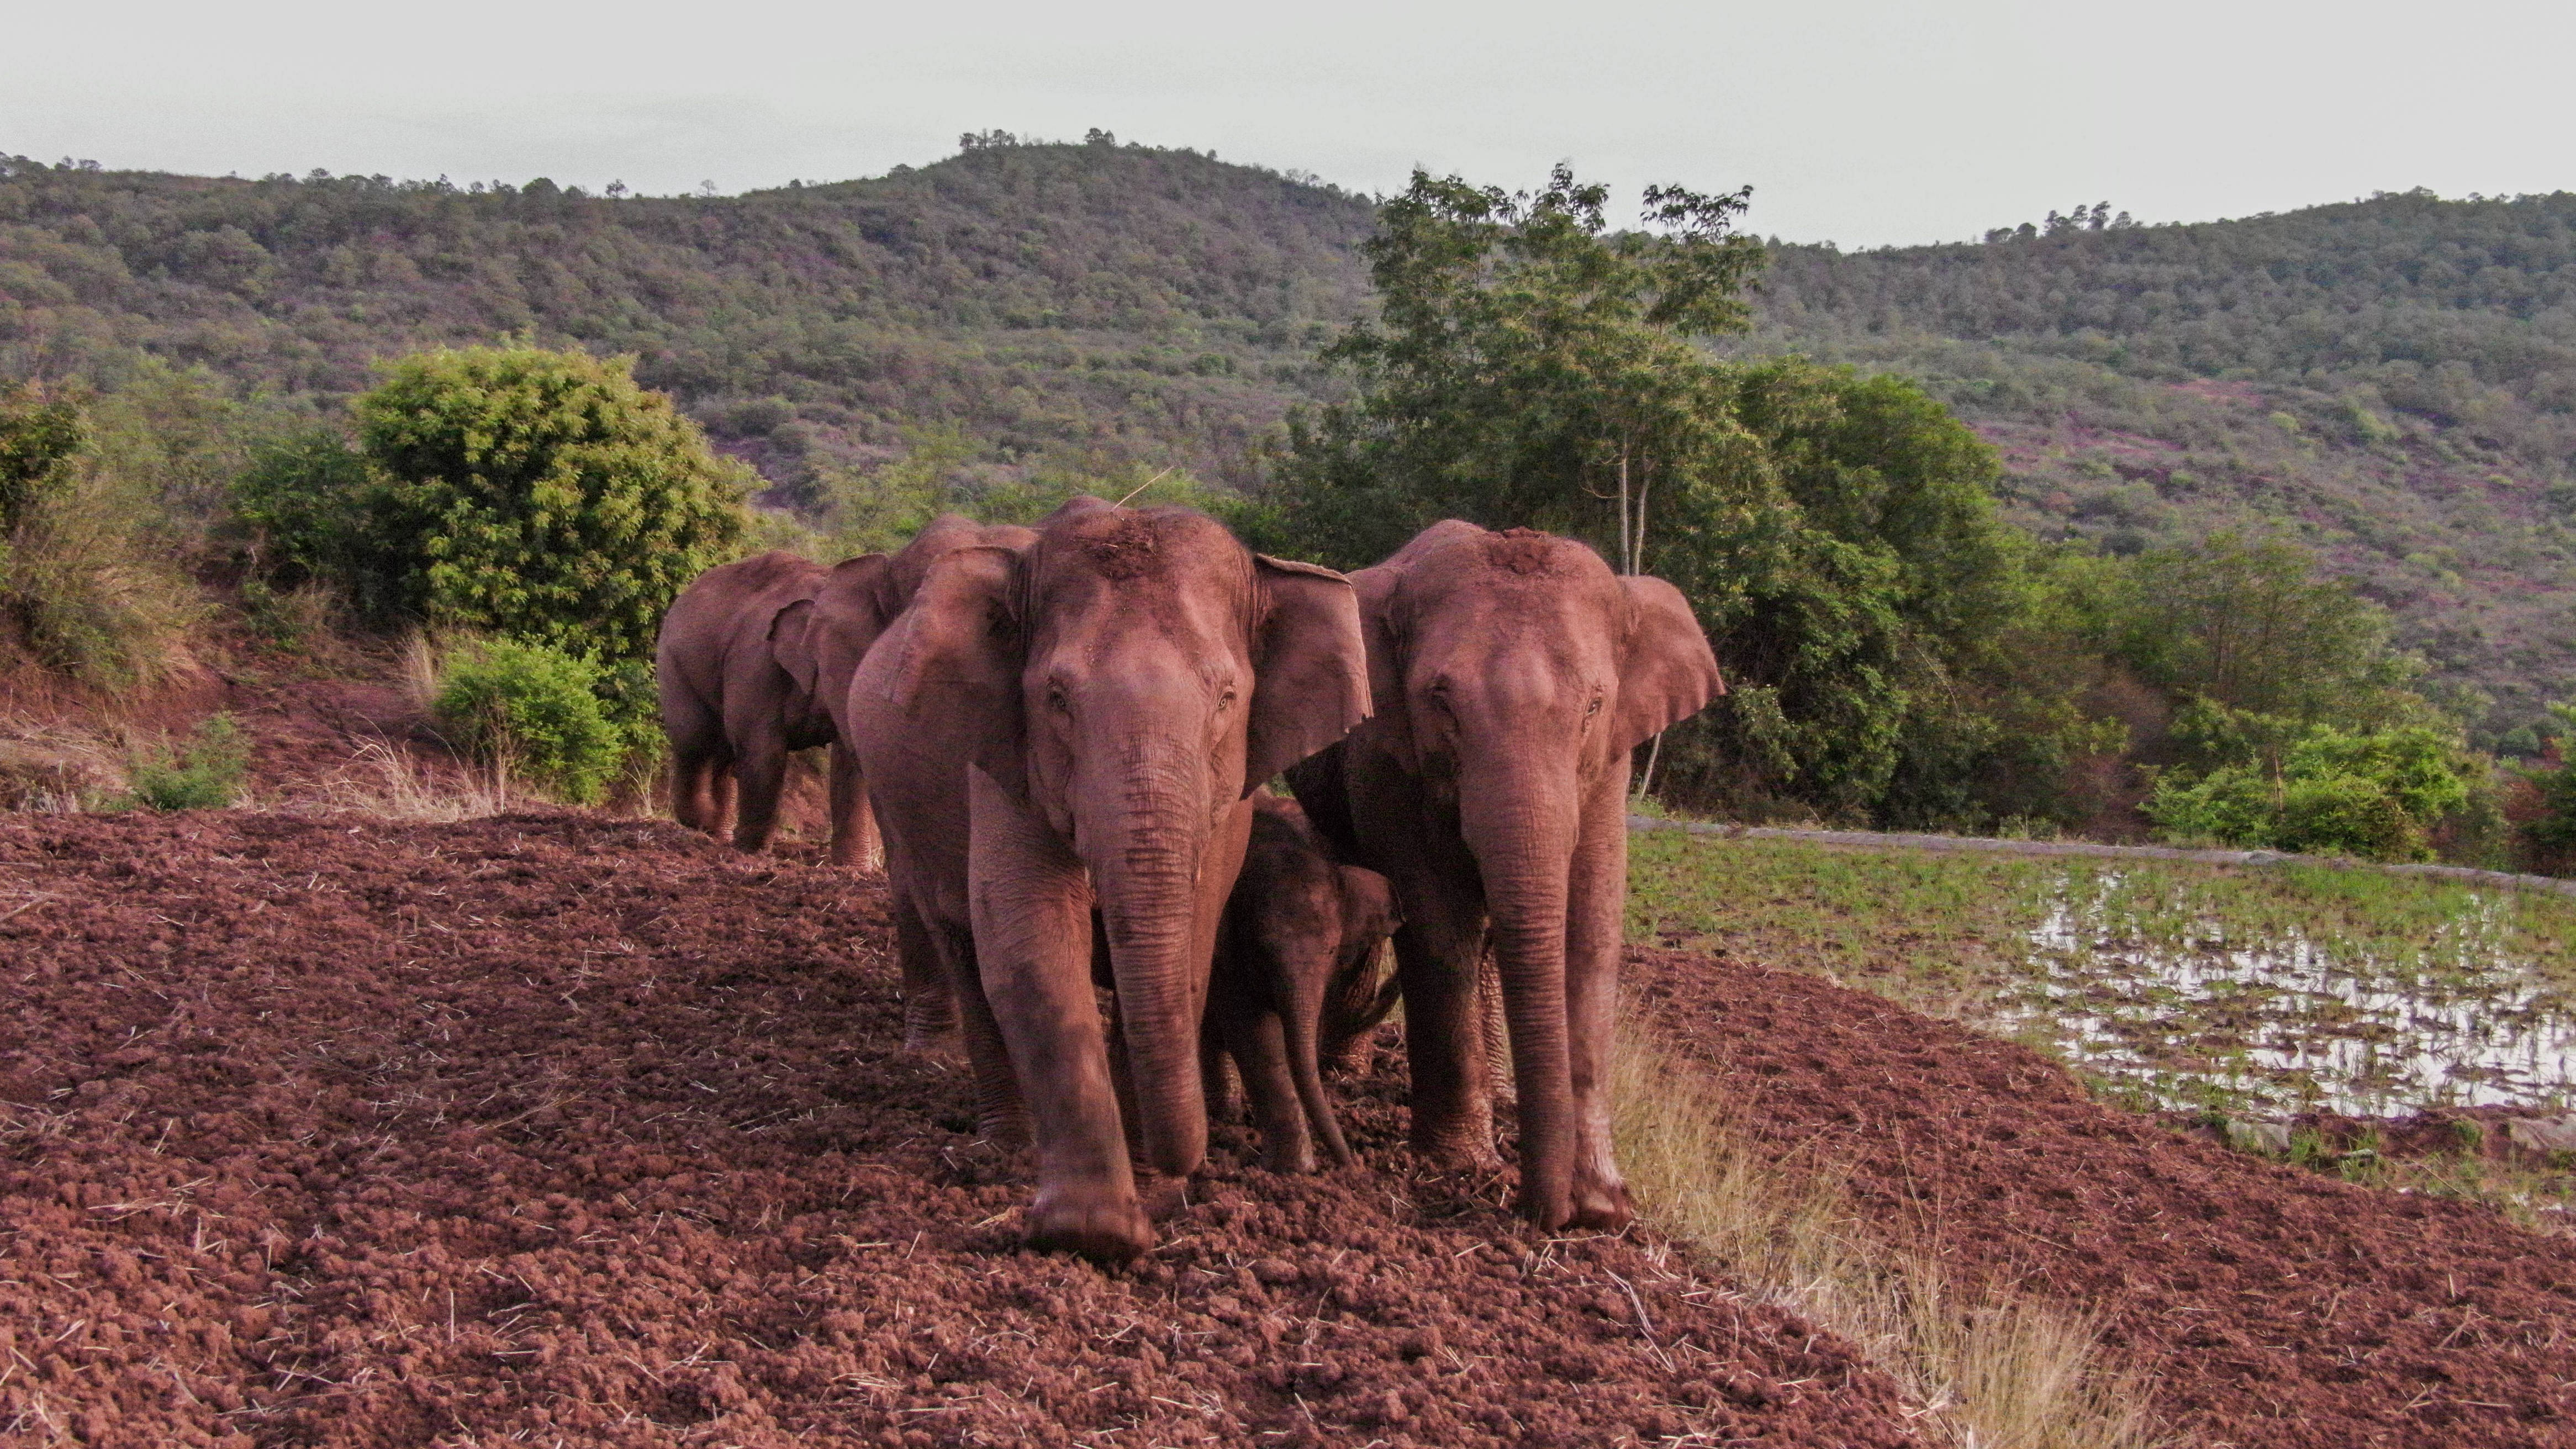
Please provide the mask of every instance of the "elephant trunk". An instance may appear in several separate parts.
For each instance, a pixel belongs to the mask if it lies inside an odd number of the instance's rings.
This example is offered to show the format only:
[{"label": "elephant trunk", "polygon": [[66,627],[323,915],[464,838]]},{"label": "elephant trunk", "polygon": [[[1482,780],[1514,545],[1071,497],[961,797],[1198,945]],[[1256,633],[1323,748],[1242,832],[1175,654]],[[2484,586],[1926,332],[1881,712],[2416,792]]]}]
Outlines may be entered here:
[{"label": "elephant trunk", "polygon": [[1503,990],[1517,1093],[1522,1212],[1542,1227],[1559,1227],[1571,1219],[1574,1128],[1566,970],[1567,904],[1577,813],[1567,791],[1552,785],[1567,773],[1544,762],[1486,758],[1461,786],[1461,830],[1479,865],[1492,926],[1494,953]]},{"label": "elephant trunk", "polygon": [[1142,752],[1123,763],[1117,789],[1097,798],[1117,800],[1116,818],[1077,831],[1101,913],[1136,1109],[1137,1154],[1148,1168],[1177,1176],[1194,1171],[1205,1155],[1207,1123],[1198,1043],[1205,990],[1197,918],[1200,866],[1211,827],[1202,785],[1194,788],[1191,753],[1175,747]]}]

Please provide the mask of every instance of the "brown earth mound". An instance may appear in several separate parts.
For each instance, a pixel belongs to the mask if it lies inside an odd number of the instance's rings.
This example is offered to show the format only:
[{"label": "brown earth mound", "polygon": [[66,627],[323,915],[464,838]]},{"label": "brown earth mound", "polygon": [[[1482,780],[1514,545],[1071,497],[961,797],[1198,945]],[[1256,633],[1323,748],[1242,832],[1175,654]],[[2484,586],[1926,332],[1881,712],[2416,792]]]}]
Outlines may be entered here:
[{"label": "brown earth mound", "polygon": [[2576,1444],[2576,1242],[2523,1232],[2479,1206],[2359,1188],[2186,1137],[2155,1122],[2091,1102],[2065,1072],[2043,1057],[1800,974],[1693,954],[1639,949],[1631,954],[1634,995],[1749,1100],[1753,1131],[1841,1168],[1857,1201],[1929,1239],[1955,1270],[2098,1312],[2109,1343],[2156,1378],[2154,1401],[2168,1423],[2200,1444],[2315,1449],[2361,1446],[2532,1446]]},{"label": "brown earth mound", "polygon": [[1234,1165],[1238,1133],[1155,1255],[1120,1273],[1015,1250],[1019,1170],[974,1140],[960,1072],[903,1054],[878,883],[810,865],[740,858],[669,826],[560,815],[402,828],[233,813],[153,818],[23,818],[0,828],[0,1441],[126,1445],[1319,1443],[1400,1445],[1690,1443],[1893,1445],[1912,1441],[1892,1385],[1795,1317],[1747,1304],[1650,1244],[1526,1234],[1498,1210],[1501,1184],[1401,1176],[1393,1059],[1350,1088],[1346,1125],[1376,1170],[1289,1180]]}]

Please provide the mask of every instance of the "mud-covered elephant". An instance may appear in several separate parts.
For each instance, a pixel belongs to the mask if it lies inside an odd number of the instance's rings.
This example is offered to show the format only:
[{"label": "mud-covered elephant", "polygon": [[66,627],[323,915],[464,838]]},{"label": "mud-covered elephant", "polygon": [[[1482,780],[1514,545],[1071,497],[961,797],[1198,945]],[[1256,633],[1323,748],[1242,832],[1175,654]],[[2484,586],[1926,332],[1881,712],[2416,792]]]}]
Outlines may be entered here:
[{"label": "mud-covered elephant", "polygon": [[[1399,924],[1391,886],[1380,872],[1336,861],[1294,801],[1256,792],[1245,860],[1225,910],[1212,972],[1204,1054],[1219,1046],[1237,1067],[1262,1140],[1264,1164],[1276,1172],[1312,1172],[1317,1139],[1336,1165],[1354,1161],[1324,1088],[1319,1059],[1384,1019],[1393,1006],[1392,980],[1381,983],[1375,973],[1377,948]],[[1208,1076],[1212,1097],[1222,1081],[1212,1054]]]},{"label": "mud-covered elephant", "polygon": [[789,552],[770,552],[710,570],[691,583],[663,616],[655,662],[662,718],[673,754],[673,813],[685,826],[721,836],[731,815],[733,843],[742,851],[763,851],[774,834],[790,754],[802,749],[831,746],[832,861],[872,868],[879,852],[853,759],[834,723],[835,705],[877,624],[865,623],[853,639],[839,639],[816,624],[826,611],[866,621],[887,577],[889,559],[873,553],[827,568]]},{"label": "mud-covered elephant", "polygon": [[1052,514],[1026,548],[963,548],[941,559],[859,668],[849,694],[853,733],[888,842],[889,870],[955,983],[987,1133],[1033,1136],[1039,1189],[1026,1217],[1032,1245],[1124,1259],[1152,1244],[1094,988],[1095,959],[1115,994],[1137,1161],[1169,1180],[1200,1166],[1208,1131],[1197,1046],[1216,931],[1246,845],[1250,788],[1340,737],[1368,712],[1366,660],[1352,588],[1337,572],[1254,556],[1212,519],[1181,508],[1131,510],[1083,497]]},{"label": "mud-covered elephant", "polygon": [[1632,1213],[1612,1152],[1608,1084],[1626,877],[1626,798],[1631,749],[1724,692],[1711,648],[1678,590],[1653,577],[1618,577],[1582,543],[1524,529],[1492,532],[1454,519],[1429,528],[1383,564],[1351,575],[1365,616],[1375,715],[1341,746],[1289,772],[1297,796],[1335,847],[1390,877],[1405,921],[1395,937],[1411,1076],[1413,1145],[1436,1163],[1486,1165],[1495,1152],[1476,1000],[1480,957],[1488,936],[1503,990],[1519,1119],[1520,1212],[1540,1226],[1617,1227]]}]

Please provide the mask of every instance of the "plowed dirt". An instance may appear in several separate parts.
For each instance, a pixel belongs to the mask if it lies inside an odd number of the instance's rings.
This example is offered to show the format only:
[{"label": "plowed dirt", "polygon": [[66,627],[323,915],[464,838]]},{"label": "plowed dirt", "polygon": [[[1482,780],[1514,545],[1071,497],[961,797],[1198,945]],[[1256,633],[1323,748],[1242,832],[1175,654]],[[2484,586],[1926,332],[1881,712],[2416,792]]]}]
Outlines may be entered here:
[{"label": "plowed dirt", "polygon": [[2362,1446],[2564,1446],[2576,1442],[2576,1242],[2522,1231],[2479,1206],[2356,1187],[2217,1146],[2090,1100],[2065,1072],[2039,1055],[1802,975],[1734,959],[1644,949],[1631,952],[1631,989],[1660,1022],[1750,1100],[1750,1126],[1788,1153],[1806,1153],[1841,1170],[1860,1204],[1930,1241],[1963,1277],[2010,1283],[2099,1314],[2108,1343],[2155,1377],[2154,1400],[2166,1424],[2196,1444],[2316,1449]]},{"label": "plowed dirt", "polygon": [[975,1141],[960,1072],[904,1053],[878,883],[785,859],[746,860],[671,827],[564,814],[409,827],[227,813],[176,817],[26,817],[0,824],[0,1441],[91,1445],[1545,1444],[1659,1441],[1885,1446],[1913,1442],[1894,1388],[1835,1341],[1636,1240],[1534,1236],[1498,1211],[1503,1184],[1403,1175],[1395,1057],[1349,1088],[1345,1124],[1374,1169],[1292,1181],[1235,1165],[1236,1133],[1155,1255],[1119,1273],[1015,1250],[1021,1169]]}]

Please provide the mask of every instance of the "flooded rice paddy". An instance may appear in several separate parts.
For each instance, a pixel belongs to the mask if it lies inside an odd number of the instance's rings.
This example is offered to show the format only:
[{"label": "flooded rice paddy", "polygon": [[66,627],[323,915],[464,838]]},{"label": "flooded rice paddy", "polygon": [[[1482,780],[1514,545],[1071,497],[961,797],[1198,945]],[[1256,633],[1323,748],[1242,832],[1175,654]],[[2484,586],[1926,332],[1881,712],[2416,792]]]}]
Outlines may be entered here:
[{"label": "flooded rice paddy", "polygon": [[2315,936],[2293,925],[2257,931],[2219,919],[2141,921],[2129,880],[2117,872],[2071,874],[2027,938],[2029,973],[2021,989],[1995,1002],[1998,1026],[2049,1040],[2073,1064],[2146,1090],[2166,1106],[2278,1112],[2318,1109],[2358,1116],[2398,1115],[2435,1107],[2494,1106],[2565,1109],[2576,1079],[2576,996],[2508,930],[2504,899],[2488,892],[2460,892],[2462,908],[2417,942]]},{"label": "flooded rice paddy", "polygon": [[2322,864],[2231,867],[2172,861],[2104,861],[1715,839],[1647,830],[1631,846],[1631,937],[1728,953],[1819,974],[2048,1049],[2140,1106],[2275,1117],[2309,1109],[2372,1118],[2450,1107],[2499,1107],[2551,1114],[2576,1110],[2576,897]]}]

